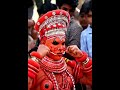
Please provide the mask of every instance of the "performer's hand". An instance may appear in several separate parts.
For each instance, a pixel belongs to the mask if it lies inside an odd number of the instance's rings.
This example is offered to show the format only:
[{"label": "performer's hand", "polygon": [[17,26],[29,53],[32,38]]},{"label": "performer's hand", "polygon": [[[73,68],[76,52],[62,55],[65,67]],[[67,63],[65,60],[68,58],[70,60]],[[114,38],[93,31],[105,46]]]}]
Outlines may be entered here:
[{"label": "performer's hand", "polygon": [[66,52],[67,53],[76,58],[82,57],[83,55],[82,51],[76,46],[78,45],[71,45],[67,47]]},{"label": "performer's hand", "polygon": [[40,44],[37,51],[42,57],[46,56],[50,51],[50,50],[46,45],[42,44]]}]

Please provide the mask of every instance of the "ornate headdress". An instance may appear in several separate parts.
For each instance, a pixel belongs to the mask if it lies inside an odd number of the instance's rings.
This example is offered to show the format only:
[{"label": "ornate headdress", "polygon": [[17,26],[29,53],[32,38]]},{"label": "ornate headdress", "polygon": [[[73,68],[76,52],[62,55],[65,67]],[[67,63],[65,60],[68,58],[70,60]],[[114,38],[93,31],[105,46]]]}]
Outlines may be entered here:
[{"label": "ornate headdress", "polygon": [[61,9],[57,10],[53,10],[48,12],[38,19],[38,20],[35,25],[35,30],[37,30],[39,32],[41,40],[43,37],[51,38],[49,37],[55,36],[59,36],[64,35],[65,37],[65,33],[67,29],[67,28],[69,25],[70,20],[70,16],[69,13],[63,10],[59,10]]}]

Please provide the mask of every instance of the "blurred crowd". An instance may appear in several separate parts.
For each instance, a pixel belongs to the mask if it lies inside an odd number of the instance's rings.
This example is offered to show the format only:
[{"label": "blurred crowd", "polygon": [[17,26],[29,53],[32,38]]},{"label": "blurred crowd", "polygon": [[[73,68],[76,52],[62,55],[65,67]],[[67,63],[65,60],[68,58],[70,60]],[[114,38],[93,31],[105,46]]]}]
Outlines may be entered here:
[{"label": "blurred crowd", "polygon": [[[80,49],[81,50],[85,51],[88,55],[88,56],[92,58],[92,0],[56,0],[54,5],[52,2],[51,4],[51,0],[44,0],[44,2],[41,0],[29,0],[28,5],[28,56],[29,58],[29,54],[33,51],[36,51],[40,43],[40,37],[38,32],[34,29],[35,22],[32,18],[35,5],[37,8],[36,12],[38,13],[39,17],[41,17],[41,16],[49,11],[55,10],[58,9],[62,9],[68,12],[69,13],[71,18],[70,23],[68,29],[66,33],[66,43],[65,41],[66,46],[73,45],[77,45]],[[77,84],[76,86],[76,90],[93,90],[91,89],[93,88],[88,85],[83,85]],[[70,54],[65,53],[64,57],[68,58],[68,59],[72,60],[75,58],[69,55]]]}]

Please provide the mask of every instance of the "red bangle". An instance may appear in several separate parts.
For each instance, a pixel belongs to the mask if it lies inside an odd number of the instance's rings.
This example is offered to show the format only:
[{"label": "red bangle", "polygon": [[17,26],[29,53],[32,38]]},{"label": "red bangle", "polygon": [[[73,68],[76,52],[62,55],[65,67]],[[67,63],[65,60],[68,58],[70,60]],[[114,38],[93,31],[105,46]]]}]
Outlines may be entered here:
[{"label": "red bangle", "polygon": [[85,73],[91,73],[92,71],[92,69],[90,69],[86,71],[82,71]]},{"label": "red bangle", "polygon": [[38,72],[35,72],[33,69],[29,68],[28,67],[28,72],[30,72],[36,76]]},{"label": "red bangle", "polygon": [[38,68],[39,68],[40,65],[36,62],[30,59],[28,60],[28,64],[30,64],[35,67]]},{"label": "red bangle", "polygon": [[85,64],[83,64],[85,68],[86,68],[92,65],[92,61],[91,58],[87,58],[90,60]]},{"label": "red bangle", "polygon": [[34,66],[28,63],[28,68],[30,68],[36,72],[39,72],[39,68],[37,68]]},{"label": "red bangle", "polygon": [[88,54],[87,53],[82,51],[83,55],[82,57],[76,58],[75,58],[77,62],[82,62],[86,60],[88,56]]},{"label": "red bangle", "polygon": [[32,72],[28,70],[28,76],[33,79],[35,78],[36,74],[35,74]]},{"label": "red bangle", "polygon": [[87,73],[92,71],[92,60],[93,59],[89,58],[89,62],[86,64],[82,64],[84,65],[83,68],[83,72]]},{"label": "red bangle", "polygon": [[34,79],[35,77],[39,71],[39,64],[36,62],[30,59],[28,61],[28,75],[29,77]]},{"label": "red bangle", "polygon": [[92,65],[86,68],[83,68],[84,71],[88,71],[88,70],[92,69]]},{"label": "red bangle", "polygon": [[29,54],[32,56],[34,56],[38,58],[38,59],[42,59],[42,57],[38,52],[34,51]]}]

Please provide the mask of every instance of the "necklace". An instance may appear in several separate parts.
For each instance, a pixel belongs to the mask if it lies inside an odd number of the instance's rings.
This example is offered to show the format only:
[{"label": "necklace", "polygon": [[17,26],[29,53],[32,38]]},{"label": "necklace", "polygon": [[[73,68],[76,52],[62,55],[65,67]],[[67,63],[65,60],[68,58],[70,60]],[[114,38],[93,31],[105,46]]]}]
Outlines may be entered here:
[{"label": "necklace", "polygon": [[55,61],[50,58],[46,56],[46,57],[43,58],[40,62],[40,64],[41,68],[45,68],[47,71],[56,73],[60,73],[66,70],[67,66],[66,62],[63,60],[64,58],[59,59],[61,60]]},{"label": "necklace", "polygon": [[[43,58],[40,62],[40,66],[49,79],[51,80],[54,86],[54,90],[62,90],[62,89],[66,90],[70,90],[70,85],[68,83],[70,82],[67,81],[67,77],[70,77],[71,80],[73,85],[73,90],[75,90],[75,84],[73,76],[71,75],[67,69],[67,65],[64,59],[64,58],[59,59],[61,60],[55,61],[54,61],[50,58],[46,56],[46,57]],[[62,76],[62,81],[61,84],[63,85],[59,85],[57,80],[55,74],[61,74]]]}]

